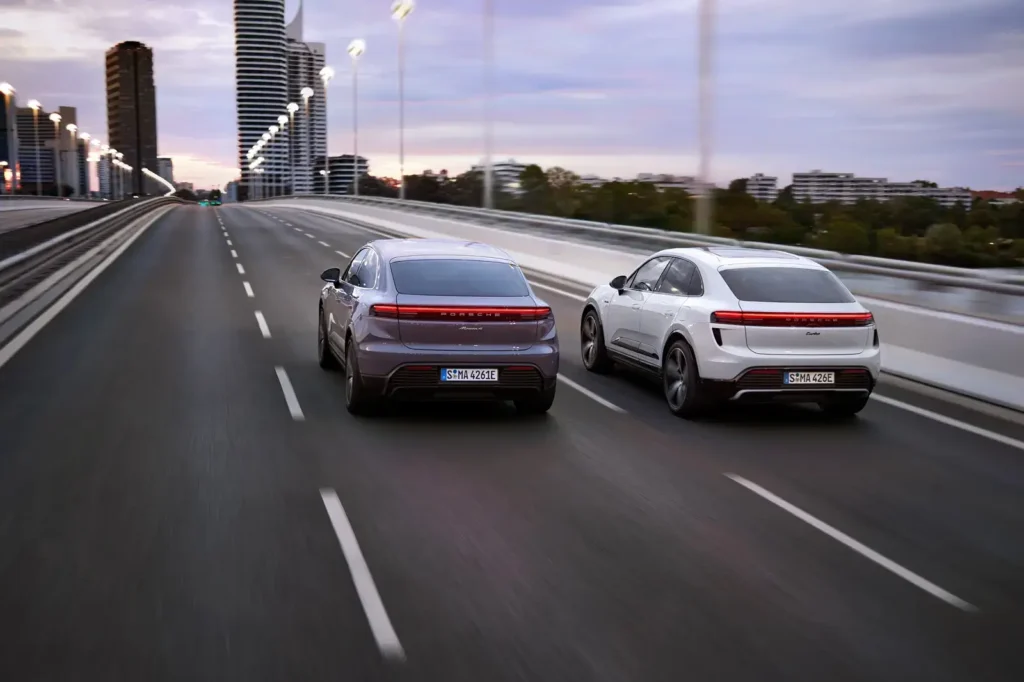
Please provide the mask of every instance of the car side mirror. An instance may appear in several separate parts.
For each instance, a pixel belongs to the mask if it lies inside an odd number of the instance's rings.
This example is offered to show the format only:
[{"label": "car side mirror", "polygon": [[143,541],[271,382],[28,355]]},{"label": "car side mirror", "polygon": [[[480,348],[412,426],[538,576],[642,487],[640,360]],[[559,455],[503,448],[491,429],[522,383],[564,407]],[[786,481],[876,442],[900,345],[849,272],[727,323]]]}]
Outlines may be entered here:
[{"label": "car side mirror", "polygon": [[338,286],[341,272],[339,267],[332,267],[322,272],[321,278],[324,281]]},{"label": "car side mirror", "polygon": [[624,274],[616,277],[611,281],[609,285],[613,288],[617,289],[620,292],[624,290],[625,285],[627,278]]}]

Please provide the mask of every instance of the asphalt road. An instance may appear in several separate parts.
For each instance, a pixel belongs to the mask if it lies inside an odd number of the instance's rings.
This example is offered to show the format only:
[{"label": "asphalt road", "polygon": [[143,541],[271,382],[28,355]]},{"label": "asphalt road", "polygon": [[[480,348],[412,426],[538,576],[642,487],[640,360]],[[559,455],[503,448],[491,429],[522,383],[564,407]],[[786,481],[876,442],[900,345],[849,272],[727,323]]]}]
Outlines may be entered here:
[{"label": "asphalt road", "polygon": [[[293,210],[173,208],[0,370],[0,680],[217,680],[672,681],[1020,680],[1024,674],[1024,450],[876,400],[855,423],[834,423],[804,409],[740,410],[697,424],[670,417],[655,389],[624,376],[589,376],[578,361],[578,293],[541,290],[559,319],[565,381],[547,418],[522,419],[509,407],[481,405],[402,408],[376,418],[354,418],[344,411],[342,377],[315,364],[318,275],[372,238],[360,228]],[[888,388],[882,395],[1023,441],[1024,428]],[[381,653],[391,625],[405,657]],[[295,394],[287,401],[279,374]]]},{"label": "asphalt road", "polygon": [[36,205],[29,207],[0,207],[0,219],[0,232],[16,229],[61,216],[97,206],[97,203],[89,202],[69,202],[56,203],[48,206],[40,206]]}]

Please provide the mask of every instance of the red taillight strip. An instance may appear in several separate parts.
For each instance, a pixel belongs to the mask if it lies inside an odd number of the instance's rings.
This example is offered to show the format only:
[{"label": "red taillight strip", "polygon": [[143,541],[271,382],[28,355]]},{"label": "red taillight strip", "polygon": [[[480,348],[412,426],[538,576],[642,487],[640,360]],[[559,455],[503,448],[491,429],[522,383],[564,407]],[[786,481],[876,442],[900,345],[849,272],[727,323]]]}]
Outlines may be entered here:
[{"label": "red taillight strip", "polygon": [[416,305],[374,304],[369,311],[373,316],[404,319],[428,319],[458,321],[463,320],[477,320],[481,321],[510,319],[523,321],[544,319],[552,313],[550,307],[497,307],[475,306],[438,306]]},{"label": "red taillight strip", "polygon": [[853,327],[868,326],[874,323],[873,315],[869,312],[865,313],[781,313],[767,312],[759,313],[732,311],[717,311],[711,314],[711,323],[750,326],[794,327],[814,326],[819,327]]}]

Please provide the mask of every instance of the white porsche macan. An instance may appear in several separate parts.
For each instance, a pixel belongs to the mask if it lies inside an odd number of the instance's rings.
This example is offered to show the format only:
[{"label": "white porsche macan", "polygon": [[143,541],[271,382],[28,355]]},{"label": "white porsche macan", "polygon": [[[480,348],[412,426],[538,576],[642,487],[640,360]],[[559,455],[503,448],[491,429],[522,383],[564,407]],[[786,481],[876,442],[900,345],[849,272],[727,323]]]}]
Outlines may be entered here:
[{"label": "white porsche macan", "polygon": [[864,408],[877,381],[881,362],[878,332],[872,315],[831,271],[809,259],[780,251],[727,247],[672,248],[653,254],[631,275],[622,275],[592,290],[584,306],[581,323],[581,346],[584,365],[590,372],[607,373],[616,364],[659,377],[670,410],[680,417],[693,417],[727,401],[817,403],[825,412],[849,417]]}]

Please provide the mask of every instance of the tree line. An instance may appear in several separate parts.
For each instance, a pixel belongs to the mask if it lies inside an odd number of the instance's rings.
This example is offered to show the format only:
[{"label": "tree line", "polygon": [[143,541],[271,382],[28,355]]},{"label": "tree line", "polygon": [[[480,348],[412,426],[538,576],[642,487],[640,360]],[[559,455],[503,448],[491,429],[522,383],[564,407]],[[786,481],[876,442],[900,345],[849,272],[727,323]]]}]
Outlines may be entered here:
[{"label": "tree line", "polygon": [[[738,239],[805,246],[842,252],[969,267],[1018,267],[1024,264],[1024,187],[1015,192],[1020,203],[1000,204],[977,198],[968,206],[959,203],[946,209],[932,199],[921,197],[896,198],[886,201],[862,200],[846,205],[836,202],[814,204],[795,200],[791,185],[783,189],[772,203],[758,201],[746,193],[746,179],[739,179],[714,192],[713,235]],[[582,183],[577,175],[560,167],[544,169],[532,164],[521,173],[517,191],[497,191],[495,205],[500,209],[689,233],[694,229],[694,200],[684,189],[661,189],[648,182],[617,181],[596,185]],[[455,176],[427,171],[420,175],[406,175],[407,199],[468,206],[482,206],[483,186],[482,173],[471,171]],[[369,196],[397,197],[397,180],[364,175],[360,182],[360,193]]]}]

